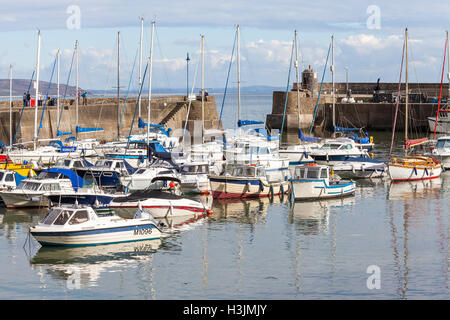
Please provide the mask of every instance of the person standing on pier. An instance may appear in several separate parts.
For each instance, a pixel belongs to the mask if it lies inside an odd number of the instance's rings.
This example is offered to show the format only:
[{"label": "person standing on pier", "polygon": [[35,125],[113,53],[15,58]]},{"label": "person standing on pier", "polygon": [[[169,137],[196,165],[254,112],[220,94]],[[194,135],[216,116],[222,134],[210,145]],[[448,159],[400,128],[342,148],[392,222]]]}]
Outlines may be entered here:
[{"label": "person standing on pier", "polygon": [[27,99],[28,101],[27,97],[27,93],[25,92],[24,92],[23,97],[23,105],[26,106],[27,104]]},{"label": "person standing on pier", "polygon": [[26,102],[27,104],[25,105],[30,106],[31,104],[30,105],[31,98],[31,94],[28,92],[26,96]]},{"label": "person standing on pier", "polygon": [[82,95],[83,99],[83,105],[87,105],[87,92],[86,89]]}]

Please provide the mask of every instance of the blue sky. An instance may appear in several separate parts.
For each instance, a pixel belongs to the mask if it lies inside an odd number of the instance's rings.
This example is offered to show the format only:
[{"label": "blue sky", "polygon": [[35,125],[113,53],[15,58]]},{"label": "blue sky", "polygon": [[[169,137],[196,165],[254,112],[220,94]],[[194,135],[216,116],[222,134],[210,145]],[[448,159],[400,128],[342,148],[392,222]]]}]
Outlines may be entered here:
[{"label": "blue sky", "polygon": [[[58,0],[18,0],[14,2],[4,1],[0,15],[0,78],[7,78],[9,64],[13,65],[14,78],[29,78],[36,63],[37,29],[41,29],[41,80],[49,80],[56,50],[62,50],[61,83],[66,82],[75,39],[80,41],[80,87],[94,89],[112,89],[116,84],[116,50],[117,32],[121,31],[121,84],[126,91],[139,42],[139,16],[145,18],[144,43],[144,61],[149,55],[151,21],[156,20],[153,81],[153,87],[186,88],[186,52],[190,54],[190,88],[200,56],[200,34],[205,35],[205,87],[224,88],[237,23],[241,28],[241,85],[265,85],[285,87],[287,79],[294,29],[299,31],[301,69],[311,65],[321,76],[331,36],[335,36],[336,81],[345,81],[345,67],[349,67],[349,80],[374,82],[380,77],[382,81],[398,81],[404,28],[409,28],[410,68],[410,82],[439,82],[450,6],[450,1],[374,1],[273,1],[157,0]],[[232,66],[230,86],[236,86],[236,65]],[[137,63],[131,81],[133,88],[137,87]],[[194,86],[200,87],[200,66]],[[331,76],[328,71],[325,80],[330,82]],[[295,80],[293,71],[291,81]]]}]

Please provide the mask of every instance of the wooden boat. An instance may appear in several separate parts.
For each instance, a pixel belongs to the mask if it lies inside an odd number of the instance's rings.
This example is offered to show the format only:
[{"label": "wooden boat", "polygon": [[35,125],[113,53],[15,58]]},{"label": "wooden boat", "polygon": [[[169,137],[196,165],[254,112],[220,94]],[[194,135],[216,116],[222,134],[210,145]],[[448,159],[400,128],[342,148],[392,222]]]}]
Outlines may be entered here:
[{"label": "wooden boat", "polygon": [[[408,34],[406,28],[405,33],[405,43],[404,47],[405,53],[406,81],[405,110],[405,143],[404,147],[405,151],[405,157],[401,158],[393,158],[388,165],[389,174],[391,179],[393,182],[431,179],[438,178],[442,171],[441,164],[433,158],[422,155],[408,155],[408,151],[417,146],[423,145],[428,142],[427,138],[416,139],[414,140],[408,139],[408,101],[409,97],[408,82]],[[394,139],[396,121],[398,109],[398,103],[397,103],[392,135],[391,152]],[[399,94],[400,92],[400,82],[399,84]],[[402,67],[403,65],[403,58],[402,60]]]},{"label": "wooden boat", "polygon": [[283,194],[287,192],[289,184],[287,180],[288,176],[286,172],[276,169],[271,171],[262,165],[237,165],[229,172],[222,175],[211,175],[210,179],[213,198],[238,198],[261,197],[271,196],[279,194]]}]

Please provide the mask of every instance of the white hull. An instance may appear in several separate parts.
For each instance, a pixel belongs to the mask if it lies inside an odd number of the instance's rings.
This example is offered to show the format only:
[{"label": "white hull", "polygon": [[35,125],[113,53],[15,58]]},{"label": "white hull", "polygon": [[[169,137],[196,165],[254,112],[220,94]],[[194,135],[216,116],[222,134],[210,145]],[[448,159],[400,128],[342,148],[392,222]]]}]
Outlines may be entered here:
[{"label": "white hull", "polygon": [[438,178],[442,172],[442,168],[440,166],[424,168],[416,168],[408,166],[389,165],[389,174],[392,181],[409,181],[431,179]]},{"label": "white hull", "polygon": [[112,209],[116,208],[121,209],[138,208],[140,204],[140,206],[147,211],[152,214],[153,218],[160,218],[172,215],[175,216],[181,216],[202,214],[206,213],[206,209],[201,203],[188,199],[172,200],[152,198],[147,200],[124,202],[116,202],[112,201],[109,206]]},{"label": "white hull", "polygon": [[239,198],[262,197],[266,197],[287,192],[289,186],[288,182],[273,183],[269,186],[265,186],[261,187],[260,179],[248,179],[244,178],[239,180],[235,178],[226,179],[226,176],[218,176],[214,178],[211,176],[211,187],[214,198]]},{"label": "white hull", "polygon": [[311,200],[333,198],[351,195],[355,192],[356,183],[352,181],[341,185],[328,185],[325,180],[305,181],[295,179],[291,180],[291,185],[293,196],[296,200]]},{"label": "white hull", "polygon": [[34,193],[12,192],[4,191],[0,193],[0,194],[6,207],[10,208],[29,207],[42,207],[40,206],[48,207],[48,198],[43,195],[43,193]]},{"label": "white hull", "polygon": [[[436,128],[436,132],[439,133],[450,133],[450,118],[446,117],[447,118],[438,118],[438,124]],[[436,118],[434,117],[429,117],[427,118],[429,126],[429,130],[430,132],[434,132],[436,123]]]}]

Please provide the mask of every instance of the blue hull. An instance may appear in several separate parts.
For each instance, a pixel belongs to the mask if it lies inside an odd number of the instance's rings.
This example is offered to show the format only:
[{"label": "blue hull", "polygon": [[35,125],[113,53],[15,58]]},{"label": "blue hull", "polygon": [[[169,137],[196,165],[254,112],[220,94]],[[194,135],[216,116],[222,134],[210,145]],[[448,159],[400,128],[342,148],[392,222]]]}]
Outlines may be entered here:
[{"label": "blue hull", "polygon": [[96,204],[96,202],[101,205],[107,205],[113,200],[114,196],[104,195],[78,195],[75,194],[71,195],[51,195],[47,197],[52,201],[53,204],[73,204],[77,203],[83,205],[87,205],[92,206]]}]

